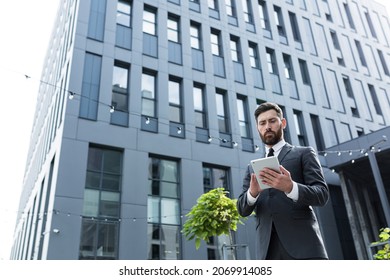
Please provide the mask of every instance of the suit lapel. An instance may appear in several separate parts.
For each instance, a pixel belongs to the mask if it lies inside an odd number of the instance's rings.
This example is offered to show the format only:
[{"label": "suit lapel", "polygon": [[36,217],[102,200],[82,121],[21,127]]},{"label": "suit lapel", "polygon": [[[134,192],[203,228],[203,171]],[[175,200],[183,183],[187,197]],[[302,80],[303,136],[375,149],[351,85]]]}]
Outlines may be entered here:
[{"label": "suit lapel", "polygon": [[288,143],[286,143],[281,150],[278,156],[278,159],[280,163],[281,163],[286,155],[290,152],[293,147],[293,146]]}]

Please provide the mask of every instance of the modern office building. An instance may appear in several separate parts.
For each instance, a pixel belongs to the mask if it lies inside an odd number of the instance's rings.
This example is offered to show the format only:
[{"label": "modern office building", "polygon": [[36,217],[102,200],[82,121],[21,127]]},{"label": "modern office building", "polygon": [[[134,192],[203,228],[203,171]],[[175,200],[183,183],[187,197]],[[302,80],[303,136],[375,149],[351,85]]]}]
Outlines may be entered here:
[{"label": "modern office building", "polygon": [[[365,241],[374,241],[379,227],[386,226],[386,220],[378,208],[369,212],[376,222],[359,231],[351,221],[351,207],[345,204],[340,176],[329,168],[326,156],[340,144],[385,128],[390,122],[390,35],[389,18],[382,6],[369,0],[145,0],[63,0],[60,5],[42,73],[12,252],[11,259],[222,259],[223,244],[229,245],[228,238],[216,237],[196,251],[194,242],[185,240],[181,230],[187,214],[201,194],[215,187],[225,187],[234,199],[241,193],[243,176],[249,160],[264,156],[264,149],[257,132],[253,116],[256,106],[265,101],[277,102],[283,109],[288,123],[285,133],[287,141],[295,145],[311,145],[317,150],[330,188],[331,198],[325,207],[314,209],[318,216],[330,259],[369,259],[367,244],[359,247],[353,238],[365,233]],[[249,257],[254,259],[255,222],[252,216],[234,234],[234,243],[248,247]]]}]

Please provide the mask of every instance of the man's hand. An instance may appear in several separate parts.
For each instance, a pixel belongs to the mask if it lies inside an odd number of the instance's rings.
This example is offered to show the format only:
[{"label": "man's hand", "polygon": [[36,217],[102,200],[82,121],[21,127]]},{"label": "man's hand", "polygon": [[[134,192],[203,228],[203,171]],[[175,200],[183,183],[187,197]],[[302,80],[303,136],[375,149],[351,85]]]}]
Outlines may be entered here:
[{"label": "man's hand", "polygon": [[252,197],[256,198],[262,190],[261,189],[256,178],[256,175],[253,173],[251,173],[251,177],[250,184],[249,192]]},{"label": "man's hand", "polygon": [[260,173],[260,177],[263,183],[286,193],[290,193],[293,187],[293,182],[291,178],[290,172],[282,166],[280,166],[280,172],[277,172],[269,168],[264,168]]}]

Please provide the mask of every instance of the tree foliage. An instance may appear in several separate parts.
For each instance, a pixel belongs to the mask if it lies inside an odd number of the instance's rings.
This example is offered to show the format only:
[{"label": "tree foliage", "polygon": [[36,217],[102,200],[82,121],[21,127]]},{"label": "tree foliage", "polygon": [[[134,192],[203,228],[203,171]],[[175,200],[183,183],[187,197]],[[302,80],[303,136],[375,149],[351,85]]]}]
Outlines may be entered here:
[{"label": "tree foliage", "polygon": [[208,192],[201,195],[198,199],[196,204],[192,208],[190,212],[186,215],[188,218],[183,226],[182,232],[187,239],[187,240],[191,240],[195,239],[195,243],[196,249],[199,249],[202,240],[208,243],[210,236],[229,235],[231,238],[231,230],[236,231],[238,223],[243,224],[242,219],[245,219],[239,215],[236,206],[236,199],[232,199],[227,196],[228,191],[225,191],[224,188],[215,188]]},{"label": "tree foliage", "polygon": [[383,245],[383,248],[378,250],[376,254],[374,254],[374,259],[379,260],[390,260],[390,242],[389,244],[390,238],[390,228],[388,227],[386,228],[381,228],[379,232],[379,241],[373,242],[372,245],[380,244],[384,242],[388,242],[387,243]]}]

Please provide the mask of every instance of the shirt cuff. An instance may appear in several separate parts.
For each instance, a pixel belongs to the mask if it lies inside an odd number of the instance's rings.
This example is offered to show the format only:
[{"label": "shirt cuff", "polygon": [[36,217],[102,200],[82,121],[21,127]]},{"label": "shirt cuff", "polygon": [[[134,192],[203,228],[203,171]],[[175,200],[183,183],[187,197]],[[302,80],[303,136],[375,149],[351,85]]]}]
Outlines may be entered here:
[{"label": "shirt cuff", "polygon": [[289,193],[285,193],[287,197],[288,197],[294,201],[297,201],[299,196],[298,186],[296,182],[293,182],[293,186],[291,192]]},{"label": "shirt cuff", "polygon": [[250,193],[248,188],[247,195],[247,202],[249,206],[251,206],[255,204],[259,195],[257,197],[253,197]]}]

